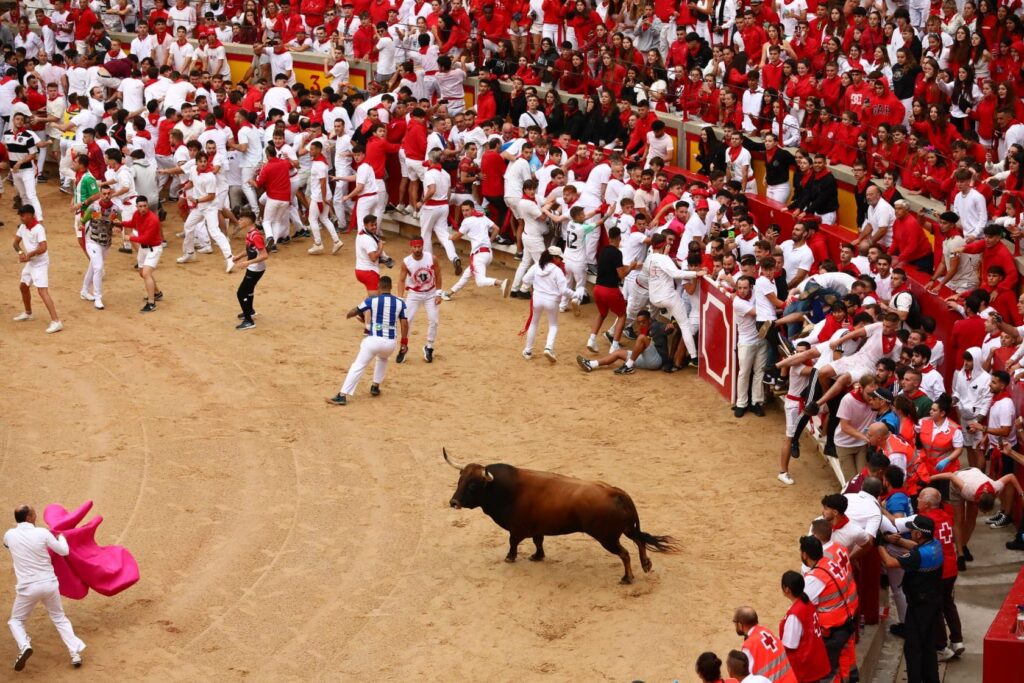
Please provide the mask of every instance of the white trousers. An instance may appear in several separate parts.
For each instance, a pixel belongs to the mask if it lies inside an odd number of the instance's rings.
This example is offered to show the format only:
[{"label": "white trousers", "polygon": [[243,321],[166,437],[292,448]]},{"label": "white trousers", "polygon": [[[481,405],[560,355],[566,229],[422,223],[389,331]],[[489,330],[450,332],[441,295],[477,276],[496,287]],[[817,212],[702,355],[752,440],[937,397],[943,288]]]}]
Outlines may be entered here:
[{"label": "white trousers", "polygon": [[[753,344],[737,344],[738,362],[737,393],[736,407],[744,407],[748,406],[748,394],[754,404],[764,404],[764,387],[763,383],[764,369],[767,359],[767,343],[763,340]],[[753,387],[749,385],[753,376]]]},{"label": "white trousers", "polygon": [[37,195],[36,189],[37,183],[35,166],[32,165],[11,173],[14,184],[23,204],[29,204],[33,206],[35,210],[35,218],[39,221],[43,221],[43,214],[40,202]]},{"label": "white trousers", "polygon": [[[374,208],[374,214],[377,219],[378,226],[382,228],[383,215],[385,211],[388,201],[388,195],[386,189],[378,191],[376,205]],[[383,180],[381,180],[381,184],[383,184]],[[361,229],[362,225],[359,226]]]},{"label": "white trousers", "polygon": [[408,292],[406,298],[408,323],[411,330],[415,316],[421,306],[425,309],[428,317],[427,346],[432,348],[436,338],[439,320],[439,311],[436,301],[436,289],[428,293]]},{"label": "white trousers", "polygon": [[467,285],[470,279],[474,277],[477,287],[489,287],[494,286],[498,281],[494,278],[487,277],[487,267],[492,261],[492,253],[489,251],[480,251],[471,255],[469,268],[464,270],[458,282],[452,287],[451,292],[457,292]]},{"label": "white trousers", "polygon": [[[371,215],[377,216],[377,198],[372,195],[364,195],[355,197],[355,203],[356,225],[355,229],[357,233],[365,228],[364,218]],[[378,229],[380,226],[380,219],[378,216]]]},{"label": "white trousers", "polygon": [[359,352],[355,360],[350,367],[340,391],[343,395],[352,395],[371,360],[376,359],[373,378],[373,383],[379,384],[383,381],[390,355],[395,351],[398,341],[375,336],[365,336],[361,342]]},{"label": "white trousers", "polygon": [[781,204],[785,204],[787,203],[791,193],[791,187],[789,183],[782,184],[766,186],[766,195],[768,198]]},{"label": "white trousers", "polygon": [[59,634],[70,654],[78,653],[85,648],[85,643],[77,637],[69,620],[65,615],[57,581],[53,580],[31,585],[17,592],[12,608],[11,617],[8,624],[19,650],[30,644],[30,639],[25,629],[25,622],[37,604],[42,602]]},{"label": "white trousers", "polygon": [[578,261],[574,259],[565,259],[565,271],[567,278],[567,287],[574,291],[574,299],[580,301],[586,294],[586,285],[587,265],[585,261]]},{"label": "white trousers", "polygon": [[102,298],[102,287],[104,272],[105,257],[109,248],[94,242],[91,238],[85,237],[85,246],[86,252],[89,258],[89,264],[85,272],[82,287],[82,291],[88,293],[91,287],[93,293],[96,298]]},{"label": "white trousers", "polygon": [[289,202],[267,198],[263,216],[264,229],[268,237],[273,238],[275,242],[288,234],[288,224]]},{"label": "white trousers", "polygon": [[213,242],[215,242],[225,258],[231,258],[231,251],[229,239],[221,232],[218,222],[218,213],[215,207],[207,209],[193,209],[186,219],[184,225],[183,253],[187,254],[195,252],[196,235],[197,229],[205,228]]},{"label": "white trousers", "polygon": [[[636,320],[637,314],[649,305],[649,289],[636,284],[635,280],[628,288],[629,292],[627,297],[626,320],[627,325],[631,324]],[[626,283],[629,284],[628,277]]]},{"label": "white trousers", "polygon": [[310,200],[309,211],[309,225],[312,231],[314,242],[317,246],[321,244],[321,227],[325,228],[330,235],[333,242],[337,243],[339,239],[336,228],[330,219],[329,214],[328,203],[318,201]]},{"label": "white trousers", "polygon": [[512,287],[512,291],[519,291],[524,277],[530,266],[539,261],[541,254],[544,250],[544,243],[542,238],[532,237],[523,235],[523,256],[514,276]]},{"label": "white trousers", "polygon": [[349,218],[352,208],[352,201],[343,199],[349,192],[348,182],[339,182],[335,187],[332,203],[335,217],[342,232],[347,231],[350,219]]},{"label": "white trousers", "polygon": [[824,224],[832,225],[836,223],[837,216],[837,212],[833,211],[828,213],[822,214],[816,214],[819,218],[821,223]]},{"label": "white trousers", "polygon": [[449,226],[447,222],[450,208],[447,204],[434,206],[424,205],[420,210],[420,224],[421,236],[424,241],[424,252],[432,255],[432,242],[435,235],[449,259],[453,261],[458,257],[450,236]]},{"label": "white trousers", "polygon": [[532,302],[532,317],[527,330],[525,351],[532,351],[535,341],[538,325],[542,315],[546,315],[548,324],[548,333],[544,349],[553,349],[558,330],[559,299],[542,298],[534,296]]},{"label": "white trousers", "polygon": [[260,212],[260,208],[255,187],[248,183],[256,177],[256,167],[243,166],[240,169],[243,193],[253,212],[258,216]]},{"label": "white trousers", "polygon": [[669,314],[675,321],[679,329],[682,336],[682,340],[691,358],[696,358],[697,355],[693,332],[690,325],[688,312],[681,298],[676,296],[669,301],[653,301],[651,302],[655,307],[667,309]]}]

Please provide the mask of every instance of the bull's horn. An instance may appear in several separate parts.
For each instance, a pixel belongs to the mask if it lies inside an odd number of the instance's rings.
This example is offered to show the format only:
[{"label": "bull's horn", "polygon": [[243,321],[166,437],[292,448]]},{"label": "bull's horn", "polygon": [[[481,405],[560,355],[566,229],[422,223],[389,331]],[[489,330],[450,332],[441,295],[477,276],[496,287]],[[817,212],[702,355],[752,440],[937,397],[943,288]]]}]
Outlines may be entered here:
[{"label": "bull's horn", "polygon": [[484,476],[486,481],[490,482],[494,480],[494,478],[492,474],[484,468]]},{"label": "bull's horn", "polygon": [[445,461],[450,465],[461,472],[464,466],[454,463],[449,457],[445,447],[443,447],[443,456]]}]

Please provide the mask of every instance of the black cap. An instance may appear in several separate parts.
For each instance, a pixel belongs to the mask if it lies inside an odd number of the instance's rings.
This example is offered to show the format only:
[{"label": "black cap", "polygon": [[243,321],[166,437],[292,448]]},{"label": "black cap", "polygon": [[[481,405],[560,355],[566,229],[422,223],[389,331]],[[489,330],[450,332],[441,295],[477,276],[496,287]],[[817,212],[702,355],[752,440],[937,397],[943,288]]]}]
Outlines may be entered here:
[{"label": "black cap", "polygon": [[883,388],[879,388],[872,392],[872,396],[879,399],[883,400],[889,403],[893,403],[893,396],[891,391]]},{"label": "black cap", "polygon": [[939,215],[940,220],[947,222],[954,223],[959,222],[960,218],[958,214],[952,211],[946,211]]},{"label": "black cap", "polygon": [[919,514],[905,524],[908,530],[915,530],[933,537],[935,529],[934,521],[929,517]]},{"label": "black cap", "polygon": [[688,42],[700,41],[700,35],[695,32],[691,32],[686,35],[685,40]]}]

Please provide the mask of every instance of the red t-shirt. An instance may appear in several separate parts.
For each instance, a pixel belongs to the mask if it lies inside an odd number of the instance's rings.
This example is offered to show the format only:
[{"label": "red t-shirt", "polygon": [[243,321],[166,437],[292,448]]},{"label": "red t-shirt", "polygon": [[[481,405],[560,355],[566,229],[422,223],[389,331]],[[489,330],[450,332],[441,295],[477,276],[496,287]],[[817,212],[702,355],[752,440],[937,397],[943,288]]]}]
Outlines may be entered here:
[{"label": "red t-shirt", "polygon": [[287,159],[279,158],[272,158],[267,161],[256,180],[257,186],[263,188],[270,199],[291,202],[291,183],[290,178],[291,164]]},{"label": "red t-shirt", "polygon": [[135,229],[138,234],[130,236],[130,241],[134,242],[147,247],[154,247],[162,244],[162,239],[159,218],[155,212],[151,211],[147,211],[144,216],[141,212],[136,212],[132,218],[128,221],[123,222],[124,229]]},{"label": "red t-shirt", "polygon": [[482,195],[491,197],[504,195],[504,174],[506,166],[505,161],[497,150],[486,150],[481,161],[481,171],[486,177],[482,180],[481,187]]}]

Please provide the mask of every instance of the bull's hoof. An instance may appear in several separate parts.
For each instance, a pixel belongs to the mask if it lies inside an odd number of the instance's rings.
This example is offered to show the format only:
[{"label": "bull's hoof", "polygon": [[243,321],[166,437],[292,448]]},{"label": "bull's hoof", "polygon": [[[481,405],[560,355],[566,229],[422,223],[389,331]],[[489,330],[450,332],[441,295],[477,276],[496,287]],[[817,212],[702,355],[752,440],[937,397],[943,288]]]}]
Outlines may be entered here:
[{"label": "bull's hoof", "polygon": [[625,576],[620,580],[620,584],[625,585],[629,585],[633,583],[633,578],[629,576]]},{"label": "bull's hoof", "polygon": [[515,556],[506,556],[505,560],[503,560],[507,563],[513,563],[517,560]]},{"label": "bull's hoof", "polygon": [[647,562],[642,562],[642,568],[645,573],[649,573],[652,569],[652,562],[648,560]]},{"label": "bull's hoof", "polygon": [[545,558],[544,554],[538,553],[534,553],[533,555],[529,556],[529,560],[535,562],[543,561]]}]

